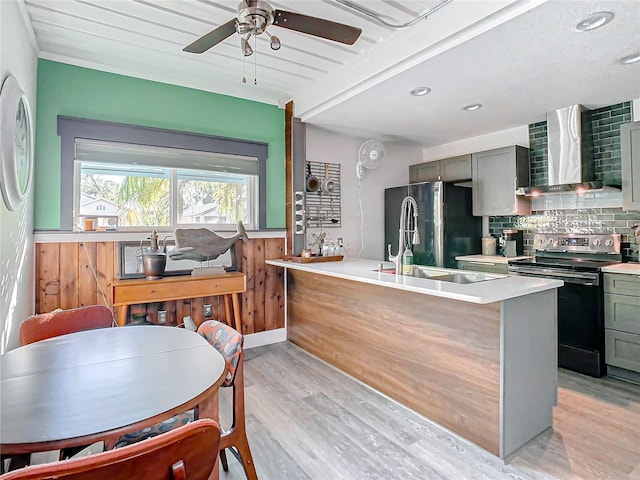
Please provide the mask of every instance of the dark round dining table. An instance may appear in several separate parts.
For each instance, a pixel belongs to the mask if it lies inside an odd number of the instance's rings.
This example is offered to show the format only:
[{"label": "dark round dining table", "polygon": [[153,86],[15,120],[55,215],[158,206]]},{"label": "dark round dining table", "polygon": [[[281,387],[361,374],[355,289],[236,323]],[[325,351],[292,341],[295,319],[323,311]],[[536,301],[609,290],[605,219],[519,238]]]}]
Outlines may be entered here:
[{"label": "dark round dining table", "polygon": [[0,451],[3,455],[26,454],[82,446],[153,425],[176,414],[198,406],[200,418],[218,419],[218,388],[224,379],[226,368],[222,355],[197,333],[180,328],[161,326],[127,326],[86,331],[56,337],[18,348],[0,356]]}]

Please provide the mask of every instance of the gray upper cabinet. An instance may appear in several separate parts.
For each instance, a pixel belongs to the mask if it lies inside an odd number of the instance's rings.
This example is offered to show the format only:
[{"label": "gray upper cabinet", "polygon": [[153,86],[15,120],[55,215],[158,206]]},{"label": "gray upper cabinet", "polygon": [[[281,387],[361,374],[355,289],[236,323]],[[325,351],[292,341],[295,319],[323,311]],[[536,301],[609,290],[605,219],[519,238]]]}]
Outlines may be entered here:
[{"label": "gray upper cabinet", "polygon": [[624,210],[636,210],[640,211],[640,122],[627,123],[620,127],[622,162],[622,175],[623,207]]},{"label": "gray upper cabinet", "polygon": [[441,180],[446,181],[461,181],[471,179],[471,154],[469,154],[410,166],[410,183],[428,182]]},{"label": "gray upper cabinet", "polygon": [[439,180],[440,174],[440,163],[437,161],[433,162],[430,162],[414,165],[409,166],[410,174],[410,183],[428,182],[435,181]]},{"label": "gray upper cabinet", "polygon": [[519,146],[511,146],[472,154],[473,215],[478,216],[485,215],[489,216],[512,215],[527,215],[531,213],[530,202],[527,198],[516,195],[516,189],[520,187],[529,186],[529,153],[527,148]]},{"label": "gray upper cabinet", "polygon": [[471,161],[471,154],[465,155],[440,160],[440,171],[441,179],[445,181],[458,181],[471,179],[472,174]]}]

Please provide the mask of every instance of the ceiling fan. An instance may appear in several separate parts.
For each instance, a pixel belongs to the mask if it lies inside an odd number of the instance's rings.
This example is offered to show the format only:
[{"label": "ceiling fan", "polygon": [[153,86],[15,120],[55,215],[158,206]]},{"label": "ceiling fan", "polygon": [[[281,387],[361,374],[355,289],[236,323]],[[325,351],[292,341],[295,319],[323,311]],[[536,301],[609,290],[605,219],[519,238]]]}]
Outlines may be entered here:
[{"label": "ceiling fan", "polygon": [[265,33],[270,37],[270,45],[273,50],[278,50],[281,46],[279,38],[269,33],[266,28],[273,25],[341,43],[353,45],[363,31],[359,28],[284,10],[275,9],[265,1],[259,0],[246,0],[240,2],[237,9],[237,18],[232,19],[201,37],[183,49],[185,52],[201,54],[236,33],[242,35],[241,46],[244,55],[249,56],[254,52],[248,41],[252,35],[256,36]]}]

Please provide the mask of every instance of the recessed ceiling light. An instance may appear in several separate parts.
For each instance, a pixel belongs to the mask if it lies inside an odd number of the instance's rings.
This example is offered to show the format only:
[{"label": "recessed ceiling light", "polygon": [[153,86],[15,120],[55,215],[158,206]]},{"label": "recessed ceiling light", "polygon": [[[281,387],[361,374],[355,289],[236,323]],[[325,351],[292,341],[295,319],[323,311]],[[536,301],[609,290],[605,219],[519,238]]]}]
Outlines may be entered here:
[{"label": "recessed ceiling light", "polygon": [[479,109],[482,108],[482,104],[477,103],[475,104],[471,104],[464,107],[462,109],[466,111],[474,111]]},{"label": "recessed ceiling light", "polygon": [[418,87],[411,90],[410,95],[415,96],[423,96],[431,92],[431,89],[428,87]]},{"label": "recessed ceiling light", "polygon": [[619,59],[618,62],[619,63],[623,65],[631,64],[640,61],[640,52],[637,52],[626,56]]},{"label": "recessed ceiling light", "polygon": [[614,15],[613,12],[605,11],[593,13],[581,20],[574,26],[573,30],[577,32],[582,32],[591,31],[595,29],[599,28],[607,24],[613,19]]}]

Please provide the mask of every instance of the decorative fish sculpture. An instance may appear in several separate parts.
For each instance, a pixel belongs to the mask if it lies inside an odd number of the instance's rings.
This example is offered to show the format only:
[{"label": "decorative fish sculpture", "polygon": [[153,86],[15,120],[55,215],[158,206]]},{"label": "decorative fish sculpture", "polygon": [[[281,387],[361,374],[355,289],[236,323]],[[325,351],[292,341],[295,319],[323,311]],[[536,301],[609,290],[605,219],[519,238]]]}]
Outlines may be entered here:
[{"label": "decorative fish sculpture", "polygon": [[174,231],[176,246],[174,250],[169,253],[170,258],[174,260],[188,259],[202,262],[215,259],[233,246],[238,238],[245,242],[249,240],[242,222],[239,221],[236,235],[226,238],[220,236],[205,228],[187,229],[177,229]]}]

